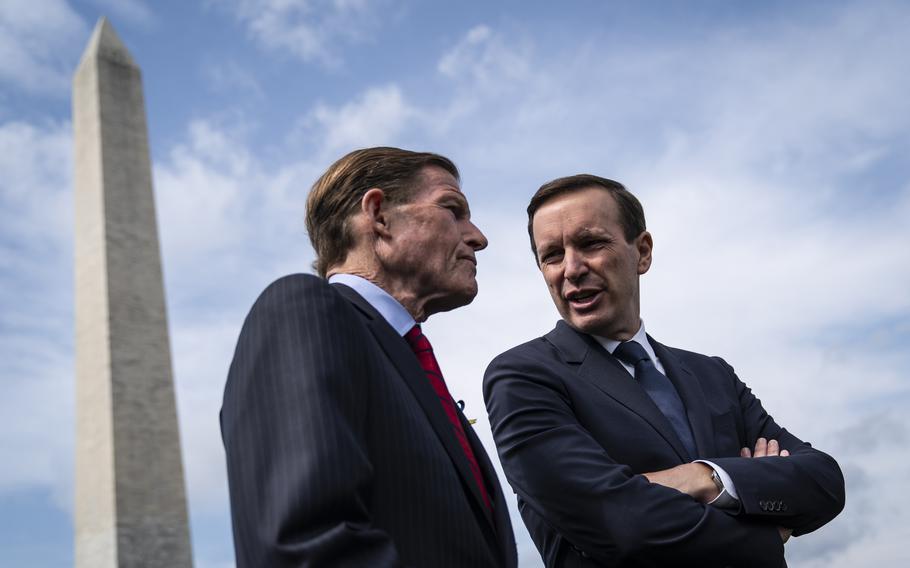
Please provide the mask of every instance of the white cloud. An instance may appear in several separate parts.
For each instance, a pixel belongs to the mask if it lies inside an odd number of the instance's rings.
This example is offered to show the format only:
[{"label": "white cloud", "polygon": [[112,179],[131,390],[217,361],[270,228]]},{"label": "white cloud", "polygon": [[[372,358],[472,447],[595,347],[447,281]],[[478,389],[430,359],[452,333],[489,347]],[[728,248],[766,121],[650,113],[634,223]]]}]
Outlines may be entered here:
[{"label": "white cloud", "polygon": [[321,103],[316,106],[302,123],[303,133],[297,136],[319,136],[320,152],[334,159],[355,148],[377,145],[387,145],[401,133],[420,120],[422,114],[406,101],[399,87],[393,84],[369,89],[354,101],[335,107]]},{"label": "white cloud", "polygon": [[489,41],[492,35],[492,31],[487,25],[478,25],[467,32],[461,40],[445,54],[441,58],[437,67],[440,72],[450,77],[454,77],[463,72],[465,67],[469,66],[474,67],[468,60],[477,57],[472,52],[476,51],[481,46]]},{"label": "white cloud", "polygon": [[168,296],[175,301],[191,304],[205,298],[209,307],[217,299],[212,293],[224,291],[226,284],[240,285],[251,282],[264,285],[277,267],[296,263],[301,270],[306,266],[307,250],[301,247],[300,239],[304,236],[302,211],[306,192],[313,180],[315,169],[306,162],[291,162],[267,172],[259,156],[252,154],[241,132],[207,120],[196,120],[189,125],[186,140],[176,145],[165,160],[156,164],[155,173],[160,229],[169,285],[176,292]]},{"label": "white cloud", "polygon": [[64,96],[69,86],[71,74],[79,54],[79,46],[88,36],[88,31],[83,21],[65,0],[6,0],[0,4],[0,81],[28,92]]},{"label": "white cloud", "polygon": [[[0,227],[0,274],[7,290],[21,287],[20,292],[25,298],[43,298],[34,285],[48,286],[54,292],[60,278],[59,271],[67,265],[72,230],[70,185],[71,175],[71,131],[68,123],[39,127],[23,122],[8,122],[0,125]],[[30,317],[36,313],[22,305],[11,305],[9,310],[3,310],[4,317]],[[42,307],[46,303],[42,301],[37,304]]]},{"label": "white cloud", "polygon": [[810,536],[796,539],[788,545],[790,566],[846,568],[859,565],[904,565],[910,558],[910,553],[901,545],[910,535],[905,512],[894,497],[910,491],[910,465],[895,459],[894,454],[903,452],[910,434],[910,423],[906,415],[891,411],[868,413],[846,427],[830,432],[825,441],[829,449],[838,448],[837,455],[845,475],[847,487],[847,511],[822,530]]},{"label": "white cloud", "polygon": [[[58,239],[69,232],[70,222],[63,220],[62,201],[69,199],[66,188],[71,178],[71,151],[72,137],[69,124],[38,126],[18,120],[0,124],[0,169],[3,173],[0,183],[1,214],[3,221],[3,231],[9,234],[23,235],[31,239],[49,238]],[[47,234],[47,229],[39,221],[49,218],[51,234]]]},{"label": "white cloud", "polygon": [[73,427],[72,396],[72,377],[71,208],[70,185],[71,173],[71,128],[67,123],[38,126],[22,122],[9,122],[0,125],[0,291],[0,372],[4,393],[0,400],[0,414],[5,422],[0,434],[0,460],[5,464],[0,473],[0,493],[34,489],[49,490],[54,502],[67,510],[71,504]]},{"label": "white cloud", "polygon": [[354,44],[369,40],[368,36],[377,26],[381,3],[358,0],[241,0],[237,2],[226,2],[222,0],[211,0],[215,4],[220,5],[231,12],[244,25],[254,40],[267,49],[286,52],[304,61],[314,61],[330,66],[338,66],[341,62],[339,44]]},{"label": "white cloud", "polygon": [[469,82],[473,88],[481,87],[502,86],[514,81],[518,81],[528,78],[530,69],[528,47],[520,44],[511,44],[486,25],[478,25],[467,32],[459,42],[441,56],[437,66],[438,71],[443,75],[451,78]]}]

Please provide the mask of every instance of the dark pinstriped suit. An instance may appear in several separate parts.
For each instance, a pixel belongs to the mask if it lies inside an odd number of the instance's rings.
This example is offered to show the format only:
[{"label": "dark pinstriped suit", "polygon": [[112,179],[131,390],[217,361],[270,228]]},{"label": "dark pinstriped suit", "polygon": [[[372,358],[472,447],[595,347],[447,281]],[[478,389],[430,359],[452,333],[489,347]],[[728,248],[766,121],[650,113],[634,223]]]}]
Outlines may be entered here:
[{"label": "dark pinstriped suit", "polygon": [[485,509],[465,457],[440,404],[416,358],[402,337],[355,291],[310,275],[291,275],[272,283],[255,303],[243,326],[227,381],[221,418],[227,461],[238,568],[335,566],[516,567],[515,544],[504,498],[488,456],[463,416],[459,413],[486,480],[494,507],[492,514]]}]

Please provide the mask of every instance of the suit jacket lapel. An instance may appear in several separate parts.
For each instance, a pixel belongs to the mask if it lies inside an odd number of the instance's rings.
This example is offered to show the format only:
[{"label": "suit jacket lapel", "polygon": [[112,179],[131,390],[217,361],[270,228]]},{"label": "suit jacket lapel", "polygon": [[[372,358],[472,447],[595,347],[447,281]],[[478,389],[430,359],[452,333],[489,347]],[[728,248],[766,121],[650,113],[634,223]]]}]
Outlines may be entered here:
[{"label": "suit jacket lapel", "polygon": [[484,478],[487,482],[488,494],[493,506],[492,518],[488,509],[483,508],[496,531],[494,538],[498,540],[498,547],[494,544],[494,552],[503,557],[504,565],[509,566],[516,565],[517,560],[507,560],[515,553],[516,547],[507,505],[494,466],[480,440],[460,410],[458,414],[482,472]]},{"label": "suit jacket lapel", "polygon": [[681,360],[669,349],[648,336],[650,342],[669,377],[680,396],[686,409],[688,420],[700,455],[692,457],[710,457],[715,456],[716,452],[709,408],[700,383],[695,376]]},{"label": "suit jacket lapel", "polygon": [[417,359],[406,342],[366,300],[352,289],[341,284],[332,284],[337,290],[366,316],[367,326],[383,350],[394,365],[423,410],[440,441],[452,460],[465,485],[473,496],[492,528],[493,521],[487,510],[470,468],[468,461],[439,400]]},{"label": "suit jacket lapel", "polygon": [[691,460],[668,420],[643,389],[633,379],[619,361],[588,335],[577,331],[560,320],[554,330],[547,334],[546,339],[559,349],[568,364],[577,367],[579,376],[641,417],[657,431],[674,450],[683,463]]}]

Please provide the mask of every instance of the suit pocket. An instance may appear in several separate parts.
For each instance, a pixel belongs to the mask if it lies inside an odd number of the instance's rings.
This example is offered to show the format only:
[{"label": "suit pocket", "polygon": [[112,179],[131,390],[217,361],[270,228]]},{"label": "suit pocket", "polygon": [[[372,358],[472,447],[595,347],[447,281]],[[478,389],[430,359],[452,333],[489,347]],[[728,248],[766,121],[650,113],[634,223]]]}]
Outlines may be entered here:
[{"label": "suit pocket", "polygon": [[738,456],[742,446],[741,441],[741,436],[738,431],[736,422],[732,410],[718,415],[712,415],[712,422],[714,437],[717,453],[717,457],[733,457]]}]

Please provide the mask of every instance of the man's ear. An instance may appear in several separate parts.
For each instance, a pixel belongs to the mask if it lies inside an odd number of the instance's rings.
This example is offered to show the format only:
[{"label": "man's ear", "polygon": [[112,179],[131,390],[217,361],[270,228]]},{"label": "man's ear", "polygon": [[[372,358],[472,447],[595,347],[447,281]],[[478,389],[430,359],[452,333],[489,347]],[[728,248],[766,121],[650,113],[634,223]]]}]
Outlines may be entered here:
[{"label": "man's ear", "polygon": [[648,231],[644,231],[636,238],[635,245],[639,254],[638,269],[638,274],[640,275],[645,273],[649,270],[652,261],[653,241],[652,237]]},{"label": "man's ear", "polygon": [[390,233],[388,224],[387,205],[383,191],[378,188],[372,188],[365,193],[361,201],[361,210],[367,220],[371,230],[379,236],[388,237]]}]

